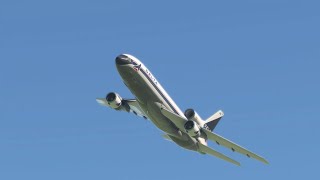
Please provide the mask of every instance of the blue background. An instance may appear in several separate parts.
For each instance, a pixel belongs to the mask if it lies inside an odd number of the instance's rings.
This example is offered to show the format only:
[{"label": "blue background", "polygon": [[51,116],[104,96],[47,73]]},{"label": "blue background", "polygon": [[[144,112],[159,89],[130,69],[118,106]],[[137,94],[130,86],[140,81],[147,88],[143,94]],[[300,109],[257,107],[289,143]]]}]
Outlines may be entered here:
[{"label": "blue background", "polygon": [[[107,179],[229,179],[277,179],[281,178],[300,179],[318,179],[320,145],[319,147],[320,57],[320,1],[298,1],[280,0],[258,1],[254,0],[234,1],[136,1],[132,0],[102,1],[69,0],[45,1],[38,0],[22,1],[0,1],[0,179],[6,180]],[[161,137],[161,132],[150,122],[130,114],[117,112],[98,105],[95,101],[95,97],[103,97],[110,91],[118,92],[122,97],[133,97],[122,82],[116,70],[114,60],[120,53],[130,53],[140,59],[153,73],[182,110],[193,106],[204,119],[221,108],[226,114],[214,131],[265,157],[270,161],[270,165],[266,165],[225,148],[212,146],[242,163],[241,168],[216,158],[185,150]]]}]

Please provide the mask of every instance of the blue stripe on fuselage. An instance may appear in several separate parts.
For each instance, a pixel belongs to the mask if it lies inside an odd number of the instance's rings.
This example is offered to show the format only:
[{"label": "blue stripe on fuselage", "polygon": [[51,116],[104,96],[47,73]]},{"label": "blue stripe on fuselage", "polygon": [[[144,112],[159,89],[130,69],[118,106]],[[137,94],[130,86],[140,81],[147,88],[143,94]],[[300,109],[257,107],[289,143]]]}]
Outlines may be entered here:
[{"label": "blue stripe on fuselage", "polygon": [[169,101],[163,94],[156,84],[155,84],[143,69],[141,68],[140,70],[153,86],[161,96],[171,108],[178,116],[179,114],[178,112]]}]

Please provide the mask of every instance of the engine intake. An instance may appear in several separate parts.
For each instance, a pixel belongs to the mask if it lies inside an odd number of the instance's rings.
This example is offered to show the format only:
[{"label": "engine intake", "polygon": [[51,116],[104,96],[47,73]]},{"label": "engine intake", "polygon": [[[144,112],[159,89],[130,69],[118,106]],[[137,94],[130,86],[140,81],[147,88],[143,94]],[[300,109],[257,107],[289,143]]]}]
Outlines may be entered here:
[{"label": "engine intake", "polygon": [[186,122],[184,126],[185,129],[188,134],[193,137],[199,137],[201,133],[200,134],[200,129],[199,125],[195,122],[191,120],[190,120]]},{"label": "engine intake", "polygon": [[106,97],[106,99],[108,103],[108,104],[111,108],[115,109],[119,108],[122,104],[122,99],[117,93],[111,92],[112,93],[108,93]]},{"label": "engine intake", "polygon": [[199,125],[201,126],[199,127],[203,127],[204,123],[204,121],[202,119],[197,113],[194,109],[187,109],[184,114],[188,120],[194,121]]}]

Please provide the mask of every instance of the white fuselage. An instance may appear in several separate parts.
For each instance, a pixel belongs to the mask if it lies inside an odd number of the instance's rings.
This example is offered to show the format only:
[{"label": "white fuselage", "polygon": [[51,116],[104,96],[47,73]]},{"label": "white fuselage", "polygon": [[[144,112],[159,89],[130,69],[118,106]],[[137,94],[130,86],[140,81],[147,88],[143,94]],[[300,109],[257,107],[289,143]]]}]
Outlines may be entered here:
[{"label": "white fuselage", "polygon": [[160,129],[169,135],[170,138],[176,143],[184,148],[196,151],[198,150],[197,141],[196,139],[191,137],[187,134],[181,131],[167,118],[162,114],[160,109],[162,105],[168,109],[183,117],[185,117],[183,112],[180,109],[163,88],[147,67],[138,60],[138,59],[131,55],[124,54],[122,55],[126,56],[131,59],[132,63],[128,64],[117,64],[116,62],[117,69],[125,84],[134,95],[136,98],[141,108],[151,121]]}]

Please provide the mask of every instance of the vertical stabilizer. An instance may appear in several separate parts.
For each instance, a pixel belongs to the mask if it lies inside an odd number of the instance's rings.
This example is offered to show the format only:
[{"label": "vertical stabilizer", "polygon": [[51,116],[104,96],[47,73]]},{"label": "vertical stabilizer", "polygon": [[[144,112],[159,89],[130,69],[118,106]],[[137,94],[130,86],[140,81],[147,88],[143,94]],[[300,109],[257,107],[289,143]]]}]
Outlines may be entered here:
[{"label": "vertical stabilizer", "polygon": [[208,118],[205,122],[205,123],[209,128],[212,132],[220,120],[224,115],[224,113],[220,110]]}]

